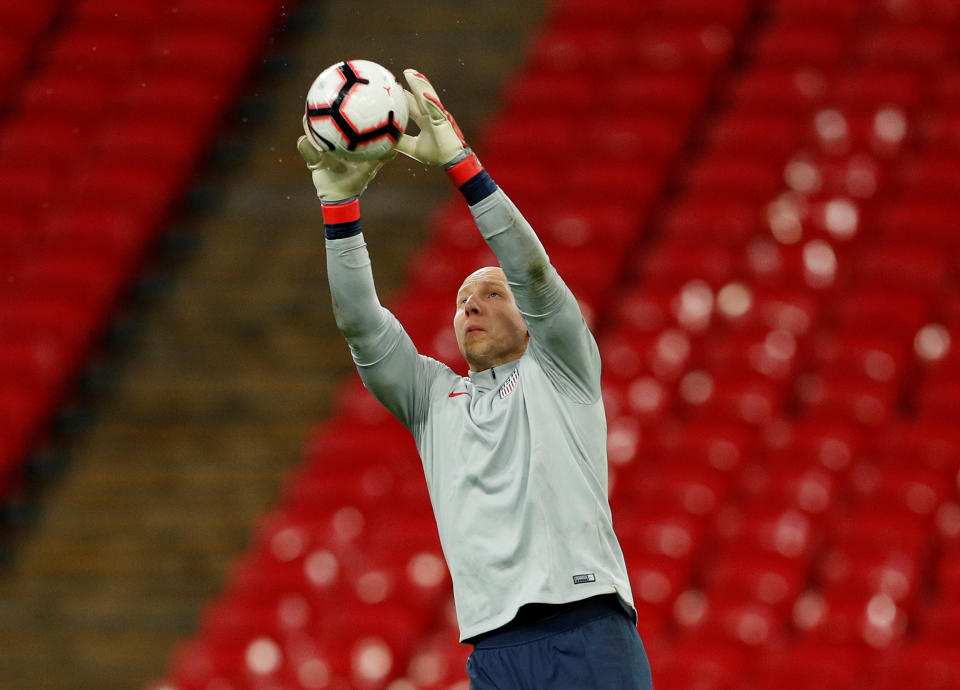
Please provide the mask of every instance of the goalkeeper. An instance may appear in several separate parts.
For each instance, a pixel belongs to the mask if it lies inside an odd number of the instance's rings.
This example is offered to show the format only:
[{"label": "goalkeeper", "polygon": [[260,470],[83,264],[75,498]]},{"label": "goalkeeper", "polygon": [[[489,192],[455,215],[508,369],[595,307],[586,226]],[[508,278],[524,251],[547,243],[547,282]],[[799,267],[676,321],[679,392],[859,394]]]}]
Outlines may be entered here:
[{"label": "goalkeeper", "polygon": [[629,689],[651,687],[649,665],[635,626],[636,616],[622,552],[613,530],[607,492],[606,425],[601,396],[599,350],[573,295],[557,275],[533,230],[468,149],[458,128],[424,75],[406,69],[411,115],[422,131],[415,137],[404,135],[395,148],[426,165],[442,167],[467,200],[479,230],[501,264],[469,274],[457,293],[453,323],[459,348],[471,371],[463,378],[444,364],[418,353],[397,319],[379,303],[360,223],[359,196],[386,160],[353,163],[322,152],[309,133],[297,142],[320,198],[326,231],[328,273],[335,316],[366,388],[413,433],[422,461],[444,554],[451,574],[461,640],[475,646],[466,665],[473,689]]}]

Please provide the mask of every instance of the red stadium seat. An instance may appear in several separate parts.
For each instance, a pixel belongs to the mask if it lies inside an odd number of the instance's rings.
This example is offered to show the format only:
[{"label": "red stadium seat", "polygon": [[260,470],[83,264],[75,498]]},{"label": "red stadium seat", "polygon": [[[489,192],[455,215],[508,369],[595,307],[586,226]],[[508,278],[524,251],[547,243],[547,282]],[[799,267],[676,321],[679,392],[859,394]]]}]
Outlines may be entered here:
[{"label": "red stadium seat", "polygon": [[[683,635],[689,639],[700,640],[713,644],[720,642],[739,648],[745,654],[758,651],[781,642],[785,631],[786,618],[772,607],[757,601],[714,597],[689,591],[683,594],[674,607],[675,615]],[[697,611],[696,606],[687,601],[702,598],[702,611]]]},{"label": "red stadium seat", "polygon": [[0,207],[7,211],[37,213],[45,203],[55,196],[54,191],[57,181],[57,171],[43,162],[35,161],[30,162],[18,161],[9,163],[0,157]]},{"label": "red stadium seat", "polygon": [[871,686],[879,690],[894,690],[908,686],[917,690],[942,690],[960,685],[960,665],[957,661],[955,652],[950,643],[941,637],[934,637],[928,640],[921,640],[913,642],[891,658],[877,663],[875,675],[871,680]]},{"label": "red stadium seat", "polygon": [[742,0],[725,0],[717,2],[706,0],[659,0],[642,5],[643,16],[649,21],[671,25],[680,25],[688,23],[720,24],[732,30],[736,30],[749,14],[750,4]]},{"label": "red stadium seat", "polygon": [[776,650],[758,659],[748,675],[750,687],[759,690],[811,690],[815,688],[835,690],[853,690],[858,687],[857,683],[862,674],[863,661],[861,655],[850,646],[802,643],[794,643],[782,649]]},{"label": "red stadium seat", "polygon": [[164,73],[153,72],[138,82],[128,84],[119,97],[119,106],[128,118],[135,119],[162,116],[197,128],[207,136],[211,136],[214,118],[219,114],[229,93],[226,87],[202,72]]},{"label": "red stadium seat", "polygon": [[[666,165],[679,150],[686,137],[684,122],[668,115],[635,113],[593,118],[590,126],[580,130],[581,144],[591,151],[590,159],[608,160],[614,163],[629,163],[639,166],[655,168]],[[613,194],[611,198],[621,198]]]},{"label": "red stadium seat", "polygon": [[191,27],[173,30],[157,35],[148,46],[145,57],[147,68],[158,73],[179,73],[188,74],[200,71],[212,80],[222,81],[229,88],[240,83],[250,58],[259,47],[244,36],[228,33],[218,28],[208,29]]},{"label": "red stadium seat", "polygon": [[272,0],[246,0],[242,2],[227,0],[194,0],[188,4],[178,8],[174,18],[179,25],[193,29],[214,30],[245,38],[251,47],[258,48],[258,42],[272,30],[277,13],[277,4]]},{"label": "red stadium seat", "polygon": [[807,576],[806,569],[787,559],[768,556],[747,558],[739,556],[725,558],[722,553],[709,570],[706,579],[706,593],[709,598],[729,601],[756,602],[772,608],[777,616],[785,621],[789,615],[796,599],[805,585]]},{"label": "red stadium seat", "polygon": [[[663,221],[664,231],[669,239],[684,243],[702,246],[706,236],[715,244],[742,247],[750,237],[759,232],[763,211],[752,200],[741,198],[723,198],[710,193],[700,195],[688,196],[667,210]],[[704,228],[709,229],[709,234],[705,235]]]},{"label": "red stadium seat", "polygon": [[639,73],[613,81],[609,88],[612,108],[619,113],[636,117],[642,114],[653,113],[670,116],[678,122],[687,122],[693,113],[697,112],[702,105],[707,95],[707,84],[701,75],[678,73]]},{"label": "red stadium seat", "polygon": [[907,162],[899,175],[900,181],[903,185],[910,188],[912,195],[922,194],[928,195],[931,200],[947,196],[953,199],[960,188],[960,160],[952,152],[941,150],[937,147],[931,147],[919,157]]},{"label": "red stadium seat", "polygon": [[624,506],[620,506],[617,530],[625,553],[630,554],[635,563],[641,562],[648,557],[665,558],[677,563],[679,567],[689,564],[703,538],[703,528],[698,519],[684,511],[634,505],[631,510]]},{"label": "red stadium seat", "polygon": [[655,25],[640,30],[626,48],[623,57],[643,71],[666,72],[684,72],[709,77],[727,64],[734,44],[732,32],[727,28],[710,22],[703,24],[686,26],[679,24],[663,28]]},{"label": "red stadium seat", "polygon": [[918,74],[900,66],[899,68],[866,68],[846,74],[840,75],[832,91],[832,97],[842,106],[847,106],[855,110],[872,109],[892,104],[909,109],[914,107],[919,103],[921,96],[921,83]]},{"label": "red stadium seat", "polygon": [[172,12],[169,6],[155,0],[148,0],[131,5],[115,0],[79,0],[70,4],[68,11],[73,22],[85,28],[107,28],[116,33],[147,32],[174,20],[180,12]]},{"label": "red stadium seat", "polygon": [[949,252],[953,255],[960,247],[955,229],[960,221],[960,205],[951,199],[927,200],[908,200],[892,203],[878,213],[879,225],[885,240],[897,243],[922,243],[931,248]]},{"label": "red stadium seat", "polygon": [[828,88],[826,76],[820,71],[809,67],[767,67],[763,65],[757,65],[733,85],[731,96],[740,106],[756,113],[783,115],[791,115],[798,118],[806,114],[810,114],[827,100]]},{"label": "red stadium seat", "polygon": [[812,643],[859,647],[866,653],[872,650],[884,650],[895,649],[903,640],[909,620],[907,613],[884,593],[867,596],[843,594],[824,599],[820,608],[816,613],[810,613],[801,630],[803,640]]},{"label": "red stadium seat", "polygon": [[740,680],[747,662],[747,656],[739,647],[716,640],[686,640],[662,655],[659,659],[654,658],[652,662],[658,690],[687,690],[694,688],[705,690],[733,690],[741,686]]},{"label": "red stadium seat", "polygon": [[779,161],[772,161],[765,157],[747,157],[742,154],[726,156],[720,154],[702,157],[686,181],[689,193],[693,195],[713,196],[725,200],[740,200],[748,202],[767,202],[782,185],[781,165]]},{"label": "red stadium seat", "polygon": [[98,211],[104,208],[119,208],[139,218],[142,224],[154,231],[162,218],[167,205],[178,199],[187,179],[176,176],[176,170],[148,167],[129,161],[104,161],[89,167],[77,174],[62,191],[64,202],[86,211]]},{"label": "red stadium seat", "polygon": [[743,558],[750,554],[754,557],[772,557],[787,560],[796,569],[802,569],[812,558],[819,539],[816,523],[805,513],[794,507],[756,505],[741,511],[733,510],[719,526],[723,537],[723,550],[730,558]]},{"label": "red stadium seat", "polygon": [[506,110],[500,119],[505,120],[529,116],[540,117],[547,115],[558,118],[564,118],[571,122],[580,122],[583,118],[592,116],[596,104],[586,96],[599,88],[596,75],[584,74],[558,74],[549,72],[533,71],[522,80],[514,81],[507,85],[503,98]]},{"label": "red stadium seat", "polygon": [[620,474],[613,491],[612,500],[616,505],[636,504],[650,506],[662,506],[666,509],[682,511],[701,519],[712,516],[726,498],[729,488],[729,479],[722,470],[680,462],[666,462],[657,471],[644,472],[639,468],[626,470]]},{"label": "red stadium seat", "polygon": [[764,374],[752,374],[747,370],[735,370],[707,374],[708,382],[702,392],[695,392],[690,396],[686,396],[689,410],[694,421],[738,423],[756,426],[765,426],[778,416],[789,394],[789,388],[782,383],[774,380]]},{"label": "red stadium seat", "polygon": [[960,112],[955,108],[945,106],[938,110],[929,123],[927,141],[930,150],[941,151],[954,155],[960,148],[960,137],[957,126],[960,121]]},{"label": "red stadium seat", "polygon": [[[837,347],[845,347],[850,339],[865,341],[872,339],[885,340],[903,356],[905,346],[910,343],[919,329],[930,321],[931,305],[924,295],[905,290],[901,287],[909,279],[915,286],[923,280],[919,271],[908,279],[899,266],[891,266],[886,258],[878,259],[865,258],[858,266],[859,282],[865,287],[847,291],[836,306],[835,317],[837,325],[843,334]],[[936,275],[938,271],[937,263],[930,264],[930,274]],[[876,273],[870,273],[866,267],[876,268]],[[905,258],[904,263],[910,266],[910,258]]]},{"label": "red stadium seat", "polygon": [[0,25],[12,33],[23,36],[32,36],[39,32],[54,20],[58,4],[53,0],[38,0],[37,2],[23,3],[16,0],[1,0],[0,5]]},{"label": "red stadium seat", "polygon": [[878,27],[876,31],[865,35],[857,52],[865,62],[875,65],[886,65],[894,67],[912,66],[921,67],[932,67],[948,58],[948,37],[941,27],[928,24],[914,25],[892,24]]},{"label": "red stadium seat", "polygon": [[805,123],[793,115],[765,114],[757,114],[745,109],[736,109],[726,112],[709,134],[712,151],[729,156],[733,156],[746,150],[756,150],[757,154],[766,157],[772,161],[785,161],[800,145],[806,128]]},{"label": "red stadium seat", "polygon": [[45,57],[49,65],[55,65],[59,71],[69,71],[84,76],[119,79],[138,65],[144,50],[144,44],[140,37],[132,34],[119,33],[101,25],[90,27],[78,27],[73,30],[61,33]]},{"label": "red stadium seat", "polygon": [[794,24],[833,27],[842,27],[850,24],[857,19],[865,3],[861,0],[853,0],[843,3],[834,3],[827,0],[777,0],[773,5],[773,13],[779,22]]},{"label": "red stadium seat", "polygon": [[846,51],[845,35],[843,31],[831,31],[818,24],[795,25],[782,24],[772,26],[760,36],[755,49],[755,59],[757,63],[772,67],[807,67],[814,66],[824,69],[830,69],[842,60]]},{"label": "red stadium seat", "polygon": [[814,465],[803,464],[795,466],[771,466],[761,460],[746,466],[740,477],[743,492],[750,496],[751,500],[766,505],[779,505],[797,508],[820,524],[830,513],[834,509],[840,493],[839,483],[834,475],[825,468]]},{"label": "red stadium seat", "polygon": [[151,151],[152,164],[174,178],[184,178],[189,177],[193,164],[204,151],[207,145],[202,132],[192,128],[185,128],[182,123],[173,122],[165,118],[143,119],[118,120],[100,129],[97,136],[91,143],[90,155],[97,157],[100,163],[120,164],[142,161],[143,151]]},{"label": "red stadium seat", "polygon": [[872,439],[870,455],[878,464],[885,466],[910,468],[923,467],[947,474],[960,470],[960,433],[950,419],[939,421],[919,419],[906,422],[901,420],[884,428],[878,437]]},{"label": "red stadium seat", "polygon": [[625,57],[627,48],[626,42],[622,34],[609,26],[559,27],[538,37],[530,49],[529,64],[528,70],[533,73],[579,78],[590,77],[591,82],[595,82],[597,73],[602,74],[616,62]]},{"label": "red stadium seat", "polygon": [[731,248],[709,244],[699,247],[691,247],[662,241],[652,252],[642,257],[637,268],[646,288],[655,290],[666,289],[675,290],[679,298],[684,285],[692,281],[704,281],[717,291],[740,274],[740,258]]},{"label": "red stadium seat", "polygon": [[898,338],[883,334],[873,335],[866,329],[855,331],[857,324],[843,324],[844,332],[833,337],[826,336],[818,342],[812,358],[820,376],[828,382],[840,382],[860,379],[889,385],[895,388],[903,374],[909,356],[905,341],[912,339],[915,329],[904,329]]},{"label": "red stadium seat", "polygon": [[[57,138],[78,125],[91,123],[102,116],[115,97],[115,83],[111,78],[95,73],[74,74],[51,68],[43,71],[26,85],[20,97],[21,118],[28,120],[42,118],[50,128],[50,136]],[[65,123],[58,111],[66,103],[70,104],[70,121]],[[4,139],[8,136],[6,124],[4,128]]]}]

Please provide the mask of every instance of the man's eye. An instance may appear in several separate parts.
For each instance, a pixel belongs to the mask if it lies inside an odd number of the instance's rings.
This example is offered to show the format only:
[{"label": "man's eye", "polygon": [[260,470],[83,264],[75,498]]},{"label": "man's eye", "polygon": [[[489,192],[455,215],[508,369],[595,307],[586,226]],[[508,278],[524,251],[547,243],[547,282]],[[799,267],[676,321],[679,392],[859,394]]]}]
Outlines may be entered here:
[{"label": "man's eye", "polygon": [[496,292],[491,292],[490,295],[490,297],[499,297],[500,295],[500,293]]}]

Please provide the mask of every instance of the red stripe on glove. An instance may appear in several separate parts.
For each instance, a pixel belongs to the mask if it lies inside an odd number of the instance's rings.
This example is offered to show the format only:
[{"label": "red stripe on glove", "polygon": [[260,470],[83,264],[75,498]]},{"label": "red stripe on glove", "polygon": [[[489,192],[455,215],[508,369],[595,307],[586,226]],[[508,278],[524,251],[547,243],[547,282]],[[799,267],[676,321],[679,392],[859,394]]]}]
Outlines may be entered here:
[{"label": "red stripe on glove", "polygon": [[325,224],[335,224],[346,223],[359,220],[360,216],[359,199],[354,199],[348,202],[340,204],[322,204],[323,219]]},{"label": "red stripe on glove", "polygon": [[470,154],[469,156],[446,170],[447,175],[454,184],[458,188],[468,181],[483,169],[476,154]]}]

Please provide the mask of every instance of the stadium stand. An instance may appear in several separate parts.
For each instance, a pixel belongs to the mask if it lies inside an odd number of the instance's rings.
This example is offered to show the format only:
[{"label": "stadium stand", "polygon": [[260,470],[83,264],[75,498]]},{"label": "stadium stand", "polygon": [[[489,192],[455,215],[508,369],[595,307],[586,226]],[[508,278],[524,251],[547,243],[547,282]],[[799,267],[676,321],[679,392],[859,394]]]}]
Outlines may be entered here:
[{"label": "stadium stand", "polygon": [[[658,688],[763,688],[950,687],[960,667],[943,645],[957,621],[952,599],[958,519],[958,448],[951,425],[960,395],[954,360],[957,201],[937,191],[953,185],[952,104],[943,85],[958,69],[947,35],[956,28],[958,8],[951,3],[635,2],[558,2],[478,148],[492,173],[528,215],[598,332],[604,353],[613,507]],[[377,510],[366,491],[384,481],[418,504],[414,450],[401,437],[399,466],[376,466],[357,475],[350,509],[340,507],[352,481],[329,477],[337,501],[302,500],[305,484],[323,492],[323,444],[345,442],[341,433],[320,437],[311,467],[297,478],[272,520],[297,534],[296,558],[320,558],[348,590],[326,615],[320,590],[304,593],[341,643],[333,650],[319,633],[304,647],[291,632],[264,625],[248,643],[242,687],[281,677],[283,687],[466,688],[448,601],[396,593],[416,586],[414,559],[439,556],[435,545],[387,551],[376,548]],[[456,367],[458,357],[436,308],[464,273],[487,258],[462,208],[454,202],[435,216],[431,241],[409,274],[423,308],[401,298],[395,309],[421,346]],[[218,639],[210,633],[183,647],[173,666],[173,688],[200,688],[214,676]],[[363,575],[349,575],[359,554],[384,574],[381,603],[392,624],[368,636]],[[303,593],[304,579],[266,595],[265,623],[282,617],[289,588]],[[243,587],[235,583],[204,619],[212,627],[229,613]],[[404,619],[404,600],[427,614],[398,638],[391,625]],[[366,443],[350,432],[351,457],[363,468]],[[557,186],[581,191],[576,200],[555,205]],[[266,550],[282,532],[266,526],[258,543]],[[590,113],[590,94],[602,94],[602,114]],[[428,286],[440,286],[435,302],[421,298]],[[623,80],[623,63],[639,73]],[[307,517],[303,506],[324,504]],[[275,567],[280,582],[292,571]]]},{"label": "stadium stand", "polygon": [[[6,277],[0,289],[0,426],[0,497],[10,501],[21,489],[24,455],[47,431],[52,417],[103,333],[119,299],[128,290],[170,209],[181,199],[196,163],[203,161],[224,110],[235,101],[250,66],[271,33],[280,8],[273,0],[227,3],[220,0],[200,0],[184,4],[184,11],[163,2],[142,2],[132,9],[110,0],[81,2],[1,3],[2,57],[0,93],[5,114],[0,131],[0,208],[4,213],[0,237],[0,264]],[[150,151],[150,165],[143,165],[145,152]]]},{"label": "stadium stand", "polygon": [[[960,55],[951,39],[960,27],[960,6],[950,0],[769,0],[566,0],[558,3],[476,145],[489,170],[531,220],[598,336],[603,354],[612,504],[657,689],[960,687],[955,641],[960,627],[960,358],[958,150]],[[156,15],[146,8],[114,23],[109,0],[90,0],[62,7],[54,3],[0,3],[0,107],[0,270],[16,279],[0,289],[0,492],[15,492],[24,455],[75,378],[190,170],[211,140],[218,112],[234,97],[278,7],[275,2],[197,2],[159,28],[147,44],[129,38]],[[251,548],[233,567],[228,586],[203,609],[196,637],[181,642],[156,690],[219,690],[229,688],[444,690],[466,687],[447,575],[412,439],[371,400],[355,377],[346,383],[332,419],[319,425],[275,510],[261,519]],[[434,213],[428,243],[409,266],[409,291],[391,305],[422,349],[462,371],[444,305],[466,272],[491,260],[457,199]],[[89,141],[65,188],[57,187],[61,146]],[[80,94],[101,96],[80,99],[67,142],[49,106]],[[158,164],[144,170],[128,152],[160,140]],[[119,115],[105,122],[98,115],[108,106]],[[38,65],[24,82],[24,64]]]}]

